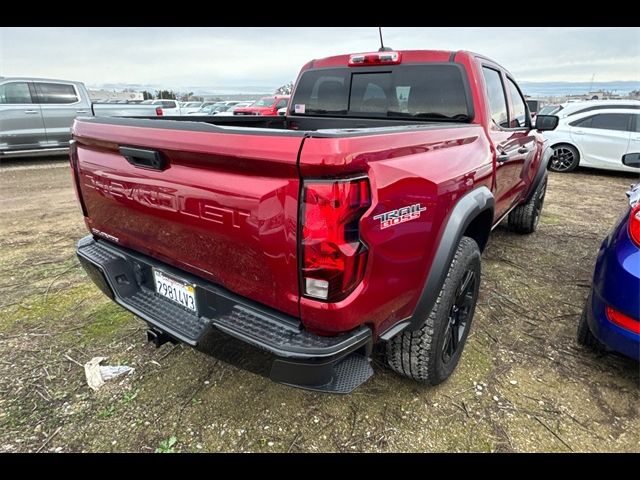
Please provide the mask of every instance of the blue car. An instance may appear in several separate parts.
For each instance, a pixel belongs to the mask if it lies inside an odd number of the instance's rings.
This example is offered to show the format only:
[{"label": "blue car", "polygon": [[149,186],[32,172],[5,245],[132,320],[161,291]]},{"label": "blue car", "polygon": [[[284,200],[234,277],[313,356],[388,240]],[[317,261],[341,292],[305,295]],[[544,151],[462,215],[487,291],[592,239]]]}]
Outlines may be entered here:
[{"label": "blue car", "polygon": [[[597,351],[612,350],[640,361],[640,184],[635,184],[628,193],[630,207],[602,243],[598,255],[593,278],[592,289],[589,295],[579,324],[577,338],[579,343]],[[624,165],[640,167],[640,153],[624,155],[623,160]]]}]

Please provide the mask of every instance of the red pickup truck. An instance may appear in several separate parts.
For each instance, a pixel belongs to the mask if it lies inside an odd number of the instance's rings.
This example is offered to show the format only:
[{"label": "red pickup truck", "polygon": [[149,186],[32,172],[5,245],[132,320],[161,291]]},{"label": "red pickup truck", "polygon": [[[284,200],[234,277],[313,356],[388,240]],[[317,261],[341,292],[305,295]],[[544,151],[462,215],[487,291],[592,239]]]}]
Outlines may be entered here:
[{"label": "red pickup truck", "polygon": [[535,129],[519,87],[507,70],[485,57],[465,51],[386,51],[324,58],[306,63],[297,79],[287,115],[192,118],[78,118],[74,124],[70,160],[79,201],[90,235],[80,240],[76,253],[90,276],[106,295],[148,323],[148,339],[159,345],[167,341],[181,341],[208,352],[211,338],[228,335],[268,352],[271,380],[295,386],[329,392],[347,393],[370,377],[372,345],[384,341],[387,360],[392,370],[421,382],[437,384],[449,377],[459,360],[471,326],[480,283],[480,258],[491,231],[504,217],[515,232],[530,233],[536,229],[546,190],[546,165],[550,154],[539,131],[556,128],[557,117],[538,116]]},{"label": "red pickup truck", "polygon": [[234,115],[278,115],[278,110],[288,106],[290,96],[286,95],[274,95],[276,96],[264,97],[249,106],[238,108],[233,111]]}]

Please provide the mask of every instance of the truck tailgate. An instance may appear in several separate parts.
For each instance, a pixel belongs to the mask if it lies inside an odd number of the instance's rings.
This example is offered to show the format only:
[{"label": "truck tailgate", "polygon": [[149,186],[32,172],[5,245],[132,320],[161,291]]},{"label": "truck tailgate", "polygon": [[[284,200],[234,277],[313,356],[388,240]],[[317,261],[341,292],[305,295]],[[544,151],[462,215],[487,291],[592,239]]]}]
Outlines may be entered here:
[{"label": "truck tailgate", "polygon": [[[186,122],[153,121],[153,125],[139,126],[78,119],[74,125],[80,190],[86,209],[86,221],[93,234],[150,256],[218,284],[234,292],[298,317],[298,282],[296,248],[296,233],[299,187],[297,158],[304,136],[300,133],[245,128],[243,133],[209,125]],[[121,146],[157,152],[166,164],[159,170],[132,163],[122,154]]]}]

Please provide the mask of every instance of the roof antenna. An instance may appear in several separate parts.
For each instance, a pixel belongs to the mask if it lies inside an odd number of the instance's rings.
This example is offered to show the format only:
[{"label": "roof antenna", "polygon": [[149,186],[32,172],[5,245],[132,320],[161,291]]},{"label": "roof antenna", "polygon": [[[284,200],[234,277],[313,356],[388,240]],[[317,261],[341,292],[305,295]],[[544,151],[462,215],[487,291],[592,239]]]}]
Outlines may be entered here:
[{"label": "roof antenna", "polygon": [[381,46],[378,51],[381,52],[388,51],[392,51],[392,49],[388,47],[385,47],[383,43],[383,39],[382,34],[381,27],[377,27],[379,28],[379,33]]}]

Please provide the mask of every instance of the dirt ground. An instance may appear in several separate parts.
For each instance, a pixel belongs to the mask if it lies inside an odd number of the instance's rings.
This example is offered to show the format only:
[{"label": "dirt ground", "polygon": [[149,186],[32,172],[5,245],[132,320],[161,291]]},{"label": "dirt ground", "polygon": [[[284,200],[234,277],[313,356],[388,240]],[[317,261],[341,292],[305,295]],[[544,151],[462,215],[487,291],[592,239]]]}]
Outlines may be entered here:
[{"label": "dirt ground", "polygon": [[[2,162],[0,173],[0,452],[71,451],[265,451],[269,452],[336,451],[640,451],[640,379],[638,363],[613,354],[597,355],[579,347],[575,341],[576,325],[586,297],[599,244],[626,207],[625,189],[635,180],[635,176],[584,170],[569,175],[552,174],[539,230],[531,236],[517,236],[498,226],[484,254],[481,293],[469,340],[456,373],[439,387],[427,387],[402,378],[387,369],[379,358],[374,359],[375,376],[347,397],[314,393],[272,383],[268,379],[184,346],[165,345],[158,350],[144,340],[145,324],[104,297],[83,272],[75,257],[75,242],[87,233],[75,197],[66,160]],[[83,364],[95,356],[109,357],[107,363],[135,366],[135,373],[95,393],[86,386]],[[248,348],[239,353],[247,363],[261,358]]]}]

